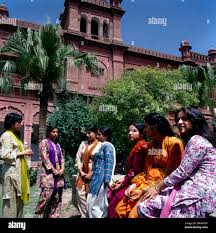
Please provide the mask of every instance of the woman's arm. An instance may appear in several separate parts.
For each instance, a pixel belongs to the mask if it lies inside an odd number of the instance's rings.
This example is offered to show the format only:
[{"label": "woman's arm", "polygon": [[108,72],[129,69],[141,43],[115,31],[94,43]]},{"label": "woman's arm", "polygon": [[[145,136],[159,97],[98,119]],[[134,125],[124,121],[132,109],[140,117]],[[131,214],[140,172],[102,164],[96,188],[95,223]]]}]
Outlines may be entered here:
[{"label": "woman's arm", "polygon": [[85,142],[83,141],[80,145],[77,152],[76,157],[76,165],[75,165],[77,168],[81,176],[82,176],[83,172],[83,170],[82,172],[83,166],[82,155],[83,147],[85,147]]},{"label": "woman's arm", "polygon": [[59,146],[61,154],[61,168],[59,174],[60,172],[60,175],[64,174],[65,164],[64,156],[63,155],[60,145]]},{"label": "woman's arm", "polygon": [[132,165],[128,172],[128,173],[125,177],[122,183],[122,186],[128,186],[130,185],[133,178],[138,174],[142,173],[144,170],[144,164],[145,152],[144,150],[140,150],[133,156],[132,161]]},{"label": "woman's arm", "polygon": [[112,177],[112,173],[114,165],[114,158],[115,160],[114,155],[115,152],[112,146],[110,145],[105,145],[104,147],[105,165],[105,169],[104,173],[105,171],[104,183],[107,185],[109,185],[110,182]]},{"label": "woman's arm", "polygon": [[201,136],[195,135],[197,136],[193,136],[186,146],[182,161],[181,162],[177,169],[175,170],[161,182],[154,186],[149,188],[146,192],[143,197],[143,200],[147,199],[151,199],[153,198],[160,193],[160,191],[169,186],[173,186],[184,180],[192,174],[192,173],[202,161],[206,153],[206,150],[205,141]]},{"label": "woman's arm", "polygon": [[192,172],[196,169],[198,165],[200,165],[203,159],[203,158],[206,154],[206,141],[200,136],[196,135],[191,138],[191,139],[186,146],[183,158],[179,166],[168,176],[164,179],[164,184],[167,186],[172,186],[184,180],[191,175]]},{"label": "woman's arm", "polygon": [[9,134],[5,133],[1,136],[0,142],[1,146],[1,151],[0,155],[2,160],[3,160],[7,163],[11,164],[15,164],[16,162],[18,148],[16,151],[13,147],[13,141],[11,140],[11,136]]}]

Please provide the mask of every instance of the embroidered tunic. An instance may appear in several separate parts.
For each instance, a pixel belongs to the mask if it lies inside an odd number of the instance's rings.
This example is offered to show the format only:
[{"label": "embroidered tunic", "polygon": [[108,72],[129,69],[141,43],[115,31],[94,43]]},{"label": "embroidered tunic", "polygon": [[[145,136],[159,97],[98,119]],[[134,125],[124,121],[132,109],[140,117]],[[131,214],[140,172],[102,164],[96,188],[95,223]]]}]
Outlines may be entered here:
[{"label": "embroidered tunic", "polygon": [[[48,141],[47,139],[43,139],[39,145],[40,159],[41,160],[39,164],[40,183],[40,187],[43,188],[48,188],[53,189],[54,187],[54,179],[52,171],[55,169],[50,160],[49,153],[49,148]],[[57,150],[55,145],[52,141],[52,143],[55,153],[56,169],[59,170],[60,168],[59,162],[57,154]],[[64,178],[62,177],[58,177],[57,180],[57,188],[64,187]],[[61,151],[61,166],[64,167],[64,159]]]},{"label": "embroidered tunic", "polygon": [[20,159],[17,155],[18,151],[18,145],[16,142],[8,132],[4,132],[1,137],[0,140],[0,149],[1,147],[0,155],[0,159],[4,161],[2,165],[3,182],[2,190],[3,194],[3,199],[10,199],[10,186],[11,182],[12,182],[17,192],[17,196],[21,196],[21,164]]}]

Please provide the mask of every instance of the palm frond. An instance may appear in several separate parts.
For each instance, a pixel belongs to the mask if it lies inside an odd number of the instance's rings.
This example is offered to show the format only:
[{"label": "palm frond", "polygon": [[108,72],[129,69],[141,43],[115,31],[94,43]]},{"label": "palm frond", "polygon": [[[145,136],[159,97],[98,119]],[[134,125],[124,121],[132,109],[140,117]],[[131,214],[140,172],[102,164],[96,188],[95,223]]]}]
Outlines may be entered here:
[{"label": "palm frond", "polygon": [[12,89],[13,84],[12,83],[12,79],[10,75],[3,75],[1,76],[0,77],[0,93],[10,93]]}]

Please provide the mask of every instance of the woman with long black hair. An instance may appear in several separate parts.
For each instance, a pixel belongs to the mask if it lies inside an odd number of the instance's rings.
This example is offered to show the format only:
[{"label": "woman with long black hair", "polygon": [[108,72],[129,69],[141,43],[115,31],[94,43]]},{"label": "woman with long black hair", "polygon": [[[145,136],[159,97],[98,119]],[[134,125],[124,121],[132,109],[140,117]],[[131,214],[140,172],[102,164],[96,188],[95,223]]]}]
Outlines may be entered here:
[{"label": "woman with long black hair", "polygon": [[206,217],[212,212],[216,205],[216,152],[215,143],[213,139],[213,136],[205,119],[201,112],[195,108],[182,108],[176,115],[176,122],[182,137],[186,145],[184,155],[180,165],[169,175],[159,183],[154,186],[149,188],[144,194],[142,202],[139,203],[138,209],[139,217],[147,217],[151,218],[155,217],[170,218],[202,218]]},{"label": "woman with long black hair", "polygon": [[31,149],[25,149],[20,137],[21,136],[22,116],[16,113],[10,113],[6,115],[4,123],[4,127],[6,131],[2,134],[0,140],[1,150],[0,155],[0,159],[4,161],[2,168],[3,192],[3,205],[2,207],[3,217],[12,218],[21,218],[23,214],[23,206],[29,203],[30,187],[30,183],[29,178],[27,157],[25,156],[31,157],[33,153]]},{"label": "woman with long black hair", "polygon": [[182,158],[184,149],[183,144],[179,139],[175,137],[173,132],[168,121],[164,116],[159,113],[150,113],[144,117],[144,122],[145,126],[144,131],[149,138],[147,153],[145,159],[142,172],[137,175],[132,179],[131,184],[125,192],[125,197],[118,204],[116,208],[116,217],[123,218],[138,218],[137,207],[143,196],[148,188],[158,183],[171,173],[179,165]]},{"label": "woman with long black hair", "polygon": [[39,151],[41,162],[39,169],[40,183],[41,192],[40,195],[39,200],[37,204],[35,214],[37,215],[34,217],[53,218],[59,218],[60,216],[63,189],[65,185],[64,176],[64,160],[60,145],[56,141],[58,137],[59,132],[57,127],[51,125],[47,127],[47,138],[42,140],[39,145]]}]

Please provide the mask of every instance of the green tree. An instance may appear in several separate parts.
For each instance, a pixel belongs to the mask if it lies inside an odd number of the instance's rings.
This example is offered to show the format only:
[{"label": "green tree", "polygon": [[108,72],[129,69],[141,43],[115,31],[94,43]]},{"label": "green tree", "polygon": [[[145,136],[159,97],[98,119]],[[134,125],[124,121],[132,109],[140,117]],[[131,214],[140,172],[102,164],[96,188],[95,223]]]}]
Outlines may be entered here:
[{"label": "green tree", "polygon": [[71,185],[71,181],[72,176],[76,171],[74,164],[75,156],[81,141],[85,140],[85,127],[92,123],[92,118],[84,102],[79,97],[75,97],[66,103],[60,101],[55,110],[48,118],[48,124],[54,125],[58,127],[60,132],[59,139],[59,143],[64,151],[65,159],[65,177],[68,184]]},{"label": "green tree", "polygon": [[214,111],[215,105],[215,101],[213,98],[216,82],[216,72],[210,64],[205,65],[207,66],[199,66],[195,67],[187,66],[185,65],[181,67],[181,71],[184,75],[188,82],[189,82],[193,85],[194,91],[196,91],[198,94],[199,103],[199,107],[209,107],[210,110],[214,118],[216,117],[215,110]]},{"label": "green tree", "polygon": [[40,103],[39,124],[39,140],[41,140],[45,137],[48,103],[53,97],[54,90],[58,90],[62,88],[62,84],[65,84],[64,79],[66,60],[70,57],[72,64],[80,69],[84,68],[93,73],[98,73],[98,61],[95,56],[89,53],[79,53],[74,47],[65,44],[61,36],[61,28],[58,26],[56,27],[52,25],[44,25],[39,28],[39,30],[33,30],[29,29],[25,30],[20,28],[9,38],[1,52],[8,52],[15,55],[15,59],[8,58],[8,60],[1,60],[1,68],[2,76],[0,82],[0,91],[10,91],[10,87],[12,86],[12,78],[11,74],[16,73],[21,74],[23,87],[31,81],[41,84],[42,88],[39,94]]},{"label": "green tree", "polygon": [[119,80],[111,81],[106,84],[102,91],[102,96],[96,98],[90,108],[94,121],[100,126],[105,125],[111,128],[113,133],[113,142],[117,150],[117,155],[127,155],[129,150],[127,136],[128,126],[134,121],[139,121],[143,122],[143,118],[146,113],[157,111],[163,113],[164,115],[171,111],[175,110],[181,106],[188,106],[192,104],[197,105],[199,101],[198,102],[197,94],[191,89],[181,89],[181,84],[187,84],[187,80],[181,72],[180,70],[170,70],[147,67],[136,71],[126,71]]}]

